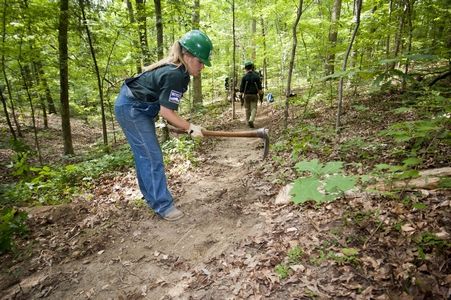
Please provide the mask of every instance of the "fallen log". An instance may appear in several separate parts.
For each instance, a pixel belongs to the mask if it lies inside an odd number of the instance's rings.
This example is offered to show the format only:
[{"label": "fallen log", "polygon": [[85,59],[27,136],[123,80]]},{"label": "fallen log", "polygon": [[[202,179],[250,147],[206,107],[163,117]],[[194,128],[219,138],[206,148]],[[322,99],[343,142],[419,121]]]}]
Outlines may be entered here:
[{"label": "fallen log", "polygon": [[373,189],[384,191],[395,189],[405,188],[414,189],[424,189],[431,190],[439,188],[439,183],[443,177],[451,177],[451,167],[445,167],[441,168],[431,169],[419,171],[419,177],[406,180],[392,181],[394,182],[386,183],[380,182],[368,188]]}]

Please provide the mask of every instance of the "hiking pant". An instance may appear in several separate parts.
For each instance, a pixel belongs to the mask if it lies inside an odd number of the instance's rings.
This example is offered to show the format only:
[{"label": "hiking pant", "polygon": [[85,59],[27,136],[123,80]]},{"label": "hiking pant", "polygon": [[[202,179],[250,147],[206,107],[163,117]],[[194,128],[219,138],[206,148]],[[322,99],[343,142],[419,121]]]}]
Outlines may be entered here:
[{"label": "hiking pant", "polygon": [[257,94],[245,94],[244,97],[244,102],[246,117],[246,122],[254,122],[256,115],[257,112],[258,96]]},{"label": "hiking pant", "polygon": [[156,133],[155,126],[155,118],[158,114],[160,109],[160,104],[157,102],[146,102],[135,99],[129,91],[127,86],[123,85],[115,103],[115,115],[125,135],[133,153],[138,183],[141,191],[148,205],[158,214],[164,217],[166,213],[173,207],[173,198],[167,187],[167,179],[165,173],[162,153]]}]

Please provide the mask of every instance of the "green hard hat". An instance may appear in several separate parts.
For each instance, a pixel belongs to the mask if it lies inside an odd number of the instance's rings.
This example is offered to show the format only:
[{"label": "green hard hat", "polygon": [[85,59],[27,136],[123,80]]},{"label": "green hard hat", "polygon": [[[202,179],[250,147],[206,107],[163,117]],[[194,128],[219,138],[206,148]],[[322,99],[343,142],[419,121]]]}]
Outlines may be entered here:
[{"label": "green hard hat", "polygon": [[245,68],[250,67],[252,67],[254,65],[253,61],[249,60],[245,62],[244,65]]},{"label": "green hard hat", "polygon": [[186,33],[179,41],[183,48],[185,48],[189,52],[198,58],[199,58],[201,62],[207,66],[211,66],[210,59],[211,52],[213,48],[212,42],[206,34],[198,30],[193,30]]}]

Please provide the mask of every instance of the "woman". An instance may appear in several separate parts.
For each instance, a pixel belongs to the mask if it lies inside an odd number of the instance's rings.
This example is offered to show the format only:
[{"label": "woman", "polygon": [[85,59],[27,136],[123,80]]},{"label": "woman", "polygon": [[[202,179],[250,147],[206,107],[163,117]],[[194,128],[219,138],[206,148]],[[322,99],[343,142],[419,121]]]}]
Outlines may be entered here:
[{"label": "woman", "polygon": [[198,76],[205,65],[211,66],[210,57],[213,46],[207,35],[198,30],[192,30],[184,35],[180,40],[175,42],[168,57],[144,69],[144,72],[133,78],[126,79],[115,102],[115,114],[133,152],[138,182],[141,191],[148,205],[165,220],[172,221],[180,219],[184,214],[174,206],[172,196],[168,189],[161,149],[155,132],[155,117],[159,114],[172,125],[185,130],[194,137],[202,137],[202,127],[190,123],[176,113],[183,95],[187,89],[191,75]]}]

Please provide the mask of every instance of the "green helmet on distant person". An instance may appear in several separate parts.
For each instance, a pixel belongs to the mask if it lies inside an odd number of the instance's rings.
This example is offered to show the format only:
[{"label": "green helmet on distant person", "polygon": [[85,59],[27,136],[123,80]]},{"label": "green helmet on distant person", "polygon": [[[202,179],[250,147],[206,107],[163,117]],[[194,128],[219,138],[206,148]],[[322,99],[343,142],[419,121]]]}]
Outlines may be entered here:
[{"label": "green helmet on distant person", "polygon": [[200,60],[203,64],[207,66],[211,66],[210,59],[211,53],[213,49],[213,46],[211,41],[207,35],[199,30],[191,30],[184,35],[179,41],[182,47],[186,49],[189,52]]},{"label": "green helmet on distant person", "polygon": [[253,68],[254,64],[253,61],[249,60],[248,60],[246,61],[245,61],[244,65],[245,69],[249,69]]}]

